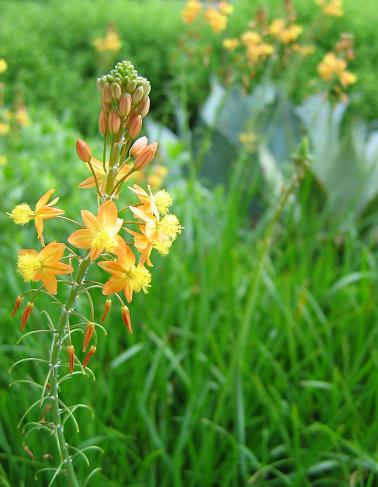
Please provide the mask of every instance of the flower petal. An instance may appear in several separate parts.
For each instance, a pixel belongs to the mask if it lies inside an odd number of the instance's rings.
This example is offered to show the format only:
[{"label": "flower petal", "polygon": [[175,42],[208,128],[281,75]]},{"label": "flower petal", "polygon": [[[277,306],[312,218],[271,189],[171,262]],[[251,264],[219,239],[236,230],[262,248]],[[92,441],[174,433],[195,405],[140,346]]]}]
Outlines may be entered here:
[{"label": "flower petal", "polygon": [[51,189],[45,193],[38,201],[36,205],[36,210],[37,210],[43,206],[45,206],[53,193],[55,192],[55,189]]}]

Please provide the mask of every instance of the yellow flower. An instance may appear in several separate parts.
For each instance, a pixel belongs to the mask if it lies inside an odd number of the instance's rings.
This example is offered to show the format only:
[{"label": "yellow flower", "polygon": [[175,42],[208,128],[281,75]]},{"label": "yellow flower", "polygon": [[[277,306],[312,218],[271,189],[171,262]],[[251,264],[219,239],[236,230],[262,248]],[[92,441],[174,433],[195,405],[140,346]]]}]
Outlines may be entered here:
[{"label": "yellow flower", "polygon": [[1,166],[5,165],[7,161],[7,157],[3,155],[0,155],[0,166]]},{"label": "yellow flower", "polygon": [[340,17],[344,15],[343,9],[342,0],[316,0],[316,2],[321,8],[323,12],[327,15],[331,16]]},{"label": "yellow flower", "polygon": [[54,198],[49,204],[48,202],[55,189],[51,189],[44,194],[38,201],[34,210],[33,211],[27,203],[23,203],[16,206],[9,215],[12,220],[17,224],[24,225],[34,219],[36,228],[37,230],[38,238],[44,246],[43,232],[44,224],[44,220],[51,219],[64,214],[63,210],[53,207],[59,201],[59,197]]},{"label": "yellow flower", "polygon": [[294,23],[288,26],[284,19],[276,19],[272,21],[269,27],[269,31],[270,35],[271,35],[279,40],[284,44],[288,44],[297,40],[300,35],[303,31],[303,27],[299,25]]},{"label": "yellow flower", "polygon": [[244,44],[248,47],[251,46],[255,46],[255,45],[260,43],[262,40],[261,36],[257,33],[253,31],[247,31],[242,34],[241,39]]},{"label": "yellow flower", "polygon": [[123,224],[123,220],[119,218],[116,205],[111,201],[107,201],[99,208],[97,217],[87,210],[82,210],[81,213],[83,222],[86,228],[78,230],[71,234],[68,239],[69,243],[80,249],[90,249],[90,259],[95,260],[104,252],[115,253],[122,242],[122,238],[118,234]]},{"label": "yellow flower", "polygon": [[336,77],[338,78],[343,86],[347,86],[356,82],[358,78],[354,74],[347,71],[347,64],[345,60],[337,57],[333,52],[329,52],[331,53],[326,54],[322,61],[318,64],[318,72],[320,76],[324,81],[329,82]]},{"label": "yellow flower", "polygon": [[270,25],[269,28],[269,32],[273,37],[277,37],[284,29],[286,24],[285,20],[281,19],[274,19]]},{"label": "yellow flower", "polygon": [[227,26],[228,19],[226,15],[222,14],[221,12],[216,9],[212,7],[211,7],[207,9],[205,14],[205,18],[207,22],[210,26],[213,31],[213,32],[217,33],[225,30]]},{"label": "yellow flower", "polygon": [[187,4],[182,12],[182,18],[185,23],[190,24],[194,22],[197,18],[202,9],[202,6],[199,0],[188,0]]},{"label": "yellow flower", "polygon": [[161,190],[154,194],[151,193],[149,194],[138,185],[135,184],[130,188],[138,198],[141,204],[136,206],[141,211],[152,218],[155,215],[158,219],[159,214],[163,216],[167,214],[169,209],[172,204],[172,198],[168,192],[164,190]]},{"label": "yellow flower", "polygon": [[239,45],[240,43],[238,39],[234,38],[230,38],[228,39],[224,39],[223,42],[223,46],[226,50],[231,51],[235,50]]},{"label": "yellow flower", "polygon": [[62,243],[51,242],[39,252],[32,250],[22,250],[19,252],[18,263],[18,272],[26,282],[31,281],[35,282],[42,281],[47,291],[51,294],[57,294],[57,281],[56,276],[70,274],[73,272],[73,268],[69,265],[60,262],[65,250],[65,245]]},{"label": "yellow flower", "polygon": [[219,4],[219,10],[222,14],[226,15],[230,15],[233,13],[234,9],[234,8],[230,3],[225,1],[221,1]]},{"label": "yellow flower", "polygon": [[10,128],[9,124],[5,123],[0,123],[0,134],[1,136],[5,135],[10,132]]},{"label": "yellow flower", "polygon": [[113,28],[109,27],[106,36],[102,38],[97,38],[92,42],[97,51],[101,53],[104,52],[118,52],[122,46],[121,40],[117,32]]},{"label": "yellow flower", "polygon": [[111,277],[105,284],[102,291],[104,295],[108,295],[119,292],[123,290],[126,298],[129,303],[132,301],[133,293],[142,291],[147,294],[151,279],[151,273],[145,268],[143,264],[136,265],[136,260],[135,256],[129,247],[124,241],[119,247],[117,254],[117,261],[101,261],[98,264],[102,269],[111,274]]},{"label": "yellow flower", "polygon": [[8,66],[7,67],[7,63],[4,59],[0,58],[0,74],[6,71]]}]

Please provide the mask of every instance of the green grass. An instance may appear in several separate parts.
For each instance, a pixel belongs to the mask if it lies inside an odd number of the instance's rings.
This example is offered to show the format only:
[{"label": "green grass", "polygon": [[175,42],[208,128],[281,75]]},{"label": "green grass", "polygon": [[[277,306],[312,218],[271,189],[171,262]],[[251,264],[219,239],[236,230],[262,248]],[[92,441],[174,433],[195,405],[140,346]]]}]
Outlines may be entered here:
[{"label": "green grass", "polygon": [[[75,445],[98,444],[105,452],[89,455],[93,465],[103,469],[89,484],[95,486],[238,486],[248,484],[262,486],[349,486],[352,478],[358,486],[375,486],[378,480],[377,431],[378,418],[377,375],[377,254],[373,236],[362,223],[336,221],[323,202],[320,209],[308,176],[275,227],[270,254],[258,276],[258,257],[262,237],[276,204],[266,189],[255,161],[242,157],[234,163],[229,189],[205,189],[194,179],[171,181],[176,211],[186,227],[169,256],[155,264],[152,289],[148,296],[137,296],[131,307],[135,335],[129,336],[122,324],[116,302],[107,323],[108,337],[98,335],[98,352],[92,364],[97,380],[78,376],[62,385],[63,399],[69,404],[80,402],[94,407],[94,420],[86,410],[77,414],[81,430],[78,435],[67,422],[68,440]],[[38,398],[35,389],[21,383],[9,389],[9,383],[18,378],[44,379],[44,365],[22,365],[11,374],[7,373],[12,362],[29,355],[47,355],[49,341],[42,335],[32,335],[19,344],[18,317],[11,321],[8,314],[15,296],[26,286],[13,276],[17,247],[34,245],[34,228],[14,227],[3,214],[1,242],[1,309],[2,335],[0,377],[0,435],[1,485],[14,487],[48,485],[46,473],[34,480],[35,470],[49,463],[42,456],[50,453],[56,461],[53,439],[33,433],[25,439],[15,425],[29,405]],[[74,154],[74,131],[47,121],[29,128],[14,149],[11,172],[1,183],[17,196],[2,195],[2,211],[8,211],[17,200],[34,199],[52,183],[59,189],[67,216],[76,218],[81,206],[91,207],[86,195],[74,189],[74,182],[85,176],[85,170]],[[47,236],[63,239],[72,229],[51,223],[47,227]],[[37,309],[27,325],[30,331],[44,323]],[[101,316],[104,299],[94,292],[97,316]],[[78,460],[79,477],[82,481],[90,471]],[[22,448],[23,440],[36,457],[34,463]],[[37,421],[42,413],[36,409],[29,417]],[[47,158],[52,146],[59,159]],[[62,478],[56,485],[67,485]],[[24,186],[29,177],[33,184]]]}]

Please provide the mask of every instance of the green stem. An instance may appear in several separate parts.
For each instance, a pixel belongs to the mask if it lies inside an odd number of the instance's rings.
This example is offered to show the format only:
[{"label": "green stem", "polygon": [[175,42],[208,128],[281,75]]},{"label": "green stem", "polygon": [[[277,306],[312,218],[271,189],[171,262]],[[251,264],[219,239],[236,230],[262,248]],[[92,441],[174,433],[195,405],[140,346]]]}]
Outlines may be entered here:
[{"label": "green stem", "polygon": [[59,370],[62,358],[61,357],[66,326],[69,321],[69,317],[72,311],[82,283],[84,281],[86,273],[90,264],[89,255],[82,260],[77,275],[62,312],[57,328],[57,333],[54,337],[50,358],[52,366],[51,381],[51,389],[52,411],[53,420],[55,427],[62,461],[65,465],[68,478],[70,482],[70,487],[81,487],[77,479],[69,452],[64,433],[64,429],[61,416],[59,400]]}]

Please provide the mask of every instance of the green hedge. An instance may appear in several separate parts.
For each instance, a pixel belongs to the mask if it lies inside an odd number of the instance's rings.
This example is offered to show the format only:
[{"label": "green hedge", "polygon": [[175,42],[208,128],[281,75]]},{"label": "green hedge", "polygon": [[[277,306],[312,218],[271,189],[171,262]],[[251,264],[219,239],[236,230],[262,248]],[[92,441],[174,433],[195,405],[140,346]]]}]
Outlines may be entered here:
[{"label": "green hedge", "polygon": [[[179,15],[183,2],[155,0],[114,0],[110,2],[103,0],[51,0],[43,2],[35,0],[20,1],[0,0],[0,56],[8,60],[9,70],[1,76],[8,85],[8,99],[18,90],[24,95],[27,103],[46,107],[59,114],[72,109],[76,125],[83,131],[92,131],[96,124],[98,101],[94,80],[99,72],[97,54],[92,45],[93,38],[104,35],[108,23],[115,23],[124,43],[116,58],[130,58],[139,70],[151,80],[153,88],[152,97],[154,109],[167,110],[167,104],[162,102],[169,92],[170,81],[181,76],[190,76],[191,72],[176,72],[177,68],[170,63],[172,50],[177,48],[177,42],[184,28]],[[357,58],[352,69],[358,74],[359,82],[354,89],[355,96],[354,105],[356,112],[370,119],[376,118],[378,111],[377,86],[373,66],[378,64],[376,17],[376,0],[345,0],[347,14],[341,19],[330,19],[322,25],[321,50],[300,74],[298,92],[316,75],[316,62],[337,40],[339,32],[350,31],[355,33]],[[262,1],[238,0],[230,30],[236,33],[243,29],[257,6],[265,4],[273,10],[281,3],[277,0]],[[194,108],[207,96],[208,71],[199,64],[196,68],[196,81],[189,96]],[[312,0],[297,0],[296,4],[302,19],[309,25],[319,9]]]}]

